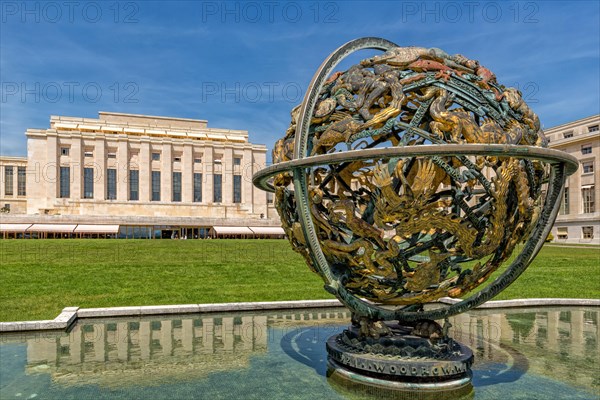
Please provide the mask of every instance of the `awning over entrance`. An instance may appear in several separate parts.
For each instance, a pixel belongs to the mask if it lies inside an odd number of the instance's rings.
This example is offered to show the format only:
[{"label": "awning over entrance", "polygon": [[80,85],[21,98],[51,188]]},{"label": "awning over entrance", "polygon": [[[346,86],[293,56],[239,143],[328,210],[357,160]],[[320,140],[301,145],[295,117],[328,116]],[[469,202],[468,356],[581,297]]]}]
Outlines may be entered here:
[{"label": "awning over entrance", "polygon": [[64,233],[72,233],[77,225],[73,224],[34,224],[26,231],[31,232],[43,232]]},{"label": "awning over entrance", "polygon": [[249,227],[249,228],[254,234],[269,235],[284,235],[285,233],[284,229],[281,227]]},{"label": "awning over entrance", "polygon": [[118,233],[119,229],[119,225],[84,225],[80,224],[75,228],[74,233],[109,233],[113,234]]},{"label": "awning over entrance", "polygon": [[0,223],[0,232],[24,232],[33,224],[6,224]]},{"label": "awning over entrance", "polygon": [[254,233],[247,227],[230,227],[218,226],[214,226],[213,229],[216,234],[223,234],[240,235],[247,234],[251,235]]}]

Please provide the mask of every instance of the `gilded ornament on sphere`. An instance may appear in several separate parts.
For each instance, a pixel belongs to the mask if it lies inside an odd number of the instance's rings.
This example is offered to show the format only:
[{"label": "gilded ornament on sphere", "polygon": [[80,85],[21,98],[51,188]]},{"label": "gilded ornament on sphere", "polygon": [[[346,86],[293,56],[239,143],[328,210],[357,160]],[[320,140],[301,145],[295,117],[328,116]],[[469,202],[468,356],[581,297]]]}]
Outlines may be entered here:
[{"label": "gilded ornament on sphere", "polygon": [[[325,61],[315,76],[303,103],[292,110],[290,127],[273,148],[273,165],[255,176],[255,184],[275,191],[275,204],[288,238],[293,247],[324,280],[327,288],[356,313],[374,319],[416,319],[420,314],[435,319],[460,312],[490,298],[514,280],[527,266],[538,250],[539,236],[547,231],[564,178],[574,167],[572,160],[563,158],[549,150],[537,116],[528,106],[517,89],[503,86],[492,72],[477,61],[459,54],[451,55],[437,48],[397,47],[381,39],[367,38],[344,45]],[[421,304],[445,297],[462,297],[483,283],[512,257],[512,267],[479,298],[464,301],[454,309],[427,314],[417,313]],[[360,48],[376,48],[386,50],[383,54],[365,59],[345,71],[333,72],[335,66],[343,57]],[[514,257],[515,248],[530,239],[532,243],[522,249],[523,254]],[[545,191],[551,199],[545,202]]]}]

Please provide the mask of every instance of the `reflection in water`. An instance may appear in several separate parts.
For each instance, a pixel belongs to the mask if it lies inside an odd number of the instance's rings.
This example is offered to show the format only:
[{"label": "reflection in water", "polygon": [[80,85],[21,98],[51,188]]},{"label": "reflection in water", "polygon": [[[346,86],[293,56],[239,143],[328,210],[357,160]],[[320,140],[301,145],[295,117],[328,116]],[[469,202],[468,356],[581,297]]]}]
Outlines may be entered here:
[{"label": "reflection in water", "polygon": [[[269,330],[275,328],[296,328],[326,320],[328,324],[343,324],[350,319],[350,313],[344,309],[338,312],[318,312],[286,313],[270,315],[250,315],[235,316],[231,315],[198,317],[192,315],[180,318],[127,320],[118,319],[89,322],[83,321],[75,325],[69,333],[58,337],[43,338],[35,337],[27,339],[27,373],[50,373],[55,382],[67,385],[90,384],[101,384],[111,386],[138,384],[145,379],[153,384],[198,378],[214,372],[248,368],[250,356],[265,354],[268,346]],[[329,330],[321,328],[321,333],[328,333],[321,341],[330,336]]]},{"label": "reflection in water", "polygon": [[537,309],[508,309],[501,313],[496,310],[480,310],[456,316],[450,319],[452,324],[451,335],[474,350],[475,358],[474,369],[478,371],[474,377],[474,385],[478,387],[503,382],[513,382],[526,372],[547,377],[578,386],[598,390],[599,385],[598,372],[600,349],[598,321],[600,312],[597,308],[585,308],[555,309],[539,308]]},{"label": "reflection in water", "polygon": [[[29,334],[25,336],[1,336],[0,354],[13,354],[22,342],[26,349],[26,358],[19,368],[5,358],[0,363],[0,398],[13,398],[33,377],[51,377],[54,391],[93,385],[111,390],[166,385],[178,382],[190,382],[200,385],[213,374],[222,374],[218,381],[237,380],[240,373],[247,379],[256,379],[259,386],[275,379],[287,386],[301,385],[307,392],[295,393],[300,398],[341,397],[327,385],[325,379],[326,363],[325,340],[349,325],[350,313],[345,309],[335,309],[286,312],[186,315],[169,317],[119,318],[100,320],[81,320],[66,334]],[[600,308],[581,308],[482,310],[474,311],[451,318],[451,336],[475,351],[474,375],[475,398],[494,398],[494,388],[510,389],[514,382],[526,382],[530,379],[551,379],[583,390],[590,395],[576,398],[595,398],[600,386],[598,370],[600,353],[599,326]],[[286,393],[285,386],[280,391]]]}]

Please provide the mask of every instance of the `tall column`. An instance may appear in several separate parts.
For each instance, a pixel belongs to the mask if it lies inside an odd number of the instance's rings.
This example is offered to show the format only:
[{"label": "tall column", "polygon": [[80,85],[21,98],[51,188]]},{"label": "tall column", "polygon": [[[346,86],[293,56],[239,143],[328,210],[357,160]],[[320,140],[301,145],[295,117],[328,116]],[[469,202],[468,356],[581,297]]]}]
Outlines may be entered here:
[{"label": "tall column", "polygon": [[202,321],[203,332],[202,333],[202,353],[214,353],[214,323],[213,318],[203,318]]},{"label": "tall column", "polygon": [[253,168],[253,161],[252,152],[251,148],[245,148],[241,164],[242,182],[242,202],[246,208],[248,208],[250,212],[254,212],[253,205],[253,186],[252,182]]},{"label": "tall column", "polygon": [[106,332],[106,325],[103,323],[99,323],[97,324],[93,324],[94,330],[94,337],[95,339],[94,344],[94,348],[95,356],[94,360],[102,362],[106,361],[106,341],[107,337]]},{"label": "tall column", "polygon": [[224,346],[224,350],[229,352],[234,350],[234,321],[233,317],[223,317],[222,320],[222,338]]},{"label": "tall column", "polygon": [[194,332],[193,319],[190,318],[182,320],[182,330],[181,328],[182,333],[181,337],[183,350],[186,354],[191,356],[193,353],[193,346]]},{"label": "tall column", "polygon": [[585,322],[583,310],[572,310],[571,313],[571,330],[570,335],[573,353],[580,355],[584,355],[585,351],[585,342],[583,330]]},{"label": "tall column", "polygon": [[[253,212],[256,213],[267,215],[267,192],[260,190],[254,191],[253,200]],[[253,174],[257,172],[266,166],[266,153],[261,151],[254,151],[253,154],[254,163],[253,164]]]},{"label": "tall column", "polygon": [[193,154],[192,147],[191,143],[185,143],[183,149],[182,162],[181,160],[182,170],[182,201],[185,203],[191,203],[193,200]]},{"label": "tall column", "polygon": [[117,355],[118,359],[124,361],[128,360],[129,352],[129,328],[127,322],[121,322],[117,324]]},{"label": "tall column", "polygon": [[70,164],[71,170],[70,175],[71,181],[70,183],[71,187],[71,198],[76,199],[80,199],[83,197],[82,188],[83,181],[82,177],[83,167],[83,152],[81,147],[82,143],[81,137],[76,137],[72,139],[70,152],[71,166]]},{"label": "tall column", "polygon": [[268,333],[268,321],[267,316],[254,316],[254,335],[253,333],[254,340],[254,351],[267,351]]},{"label": "tall column", "polygon": [[3,165],[0,165],[0,198],[4,198],[5,196],[5,168],[7,168]]},{"label": "tall column", "polygon": [[80,324],[76,324],[72,331],[70,335],[70,344],[69,348],[70,352],[70,364],[74,364],[78,365],[82,363],[83,359],[83,331]]},{"label": "tall column", "polygon": [[164,356],[171,356],[173,347],[172,328],[172,320],[162,320],[161,323],[161,338],[160,340]]},{"label": "tall column", "polygon": [[13,168],[13,195],[15,198],[18,197],[18,173],[19,165],[17,164],[15,164]]},{"label": "tall column", "polygon": [[204,167],[203,178],[203,203],[213,203],[213,174],[214,168],[213,153],[213,149],[212,145],[204,147],[203,162]]},{"label": "tall column", "polygon": [[150,143],[148,139],[142,139],[140,146],[139,163],[139,200],[142,202],[149,202],[151,199],[151,156]]},{"label": "tall column", "polygon": [[106,158],[105,139],[102,137],[96,139],[94,151],[94,160],[95,164],[94,171],[94,198],[97,200],[106,200]]},{"label": "tall column", "polygon": [[233,162],[233,149],[229,147],[224,148],[222,164],[222,171],[223,176],[222,183],[222,200],[225,205],[229,205],[233,204],[233,169],[234,171]]},{"label": "tall column", "polygon": [[124,201],[128,201],[128,191],[129,187],[128,183],[129,181],[128,177],[129,165],[128,143],[126,137],[120,137],[118,142],[117,159],[117,200]]},{"label": "tall column", "polygon": [[253,317],[249,316],[241,317],[241,330],[242,350],[252,350],[253,346],[254,338],[254,324]]},{"label": "tall column", "polygon": [[142,360],[150,360],[151,340],[151,336],[150,321],[141,321],[139,327],[138,333],[139,337],[140,355]]},{"label": "tall column", "polygon": [[557,347],[558,340],[559,335],[558,333],[559,317],[560,311],[547,311],[547,328],[548,348],[552,349]]},{"label": "tall column", "polygon": [[47,155],[46,159],[48,164],[47,166],[42,166],[43,178],[46,182],[46,199],[47,203],[45,207],[52,208],[58,195],[59,169],[59,162],[57,137],[55,133],[54,134],[48,133],[47,140]]},{"label": "tall column", "polygon": [[162,148],[161,159],[161,201],[166,202],[172,202],[172,146],[171,142],[163,144]]}]

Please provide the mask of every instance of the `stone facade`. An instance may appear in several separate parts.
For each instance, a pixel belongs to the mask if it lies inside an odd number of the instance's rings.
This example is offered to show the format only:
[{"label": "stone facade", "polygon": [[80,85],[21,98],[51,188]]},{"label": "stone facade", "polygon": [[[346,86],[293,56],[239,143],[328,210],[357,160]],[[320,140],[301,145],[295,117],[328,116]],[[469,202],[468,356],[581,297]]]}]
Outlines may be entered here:
[{"label": "stone facade", "polygon": [[[201,120],[101,112],[98,119],[51,116],[49,129],[27,129],[27,158],[0,157],[2,185],[1,205],[10,204],[10,214],[78,216],[169,217],[187,217],[215,219],[262,220],[275,218],[274,225],[278,225],[277,213],[268,203],[267,194],[252,185],[252,175],[266,164],[266,146],[249,143],[247,131],[207,128],[207,121]],[[26,169],[26,195],[17,195],[17,165]],[[12,183],[10,173],[4,170],[14,168]],[[10,184],[15,188],[11,191],[4,188]]]},{"label": "stone facade", "polygon": [[10,213],[21,214],[26,212],[27,208],[27,194],[26,189],[27,173],[27,158],[23,157],[0,157],[0,210],[4,213]]},{"label": "stone facade", "polygon": [[576,157],[580,163],[579,169],[573,175],[568,178],[559,214],[552,231],[555,241],[567,243],[591,243],[600,244],[600,207],[598,203],[600,196],[600,173],[598,172],[600,156],[600,115],[597,115],[554,127],[544,131],[550,142],[548,147],[566,152]]}]

